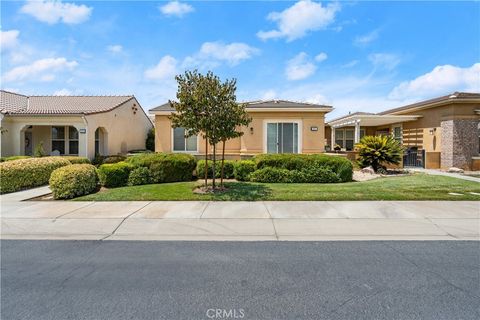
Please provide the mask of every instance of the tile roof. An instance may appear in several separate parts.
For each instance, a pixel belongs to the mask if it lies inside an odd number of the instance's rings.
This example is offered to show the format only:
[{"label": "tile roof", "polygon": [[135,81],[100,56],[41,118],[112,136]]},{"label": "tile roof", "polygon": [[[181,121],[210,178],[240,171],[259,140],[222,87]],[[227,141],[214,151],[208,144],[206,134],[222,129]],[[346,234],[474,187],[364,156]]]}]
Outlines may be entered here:
[{"label": "tile roof", "polygon": [[[251,101],[243,102],[247,105],[246,107],[247,109],[268,108],[275,109],[279,109],[286,108],[284,109],[307,108],[323,108],[321,109],[327,108],[334,109],[330,106],[310,103],[304,102],[300,102],[284,100],[258,100],[256,101]],[[148,111],[176,111],[168,102],[166,103],[151,109]]]},{"label": "tile roof", "polygon": [[13,114],[36,115],[46,114],[50,115],[61,114],[89,114],[105,112],[109,111],[134,98],[134,95],[122,96],[26,96],[2,90],[1,89],[0,110],[1,113]]}]

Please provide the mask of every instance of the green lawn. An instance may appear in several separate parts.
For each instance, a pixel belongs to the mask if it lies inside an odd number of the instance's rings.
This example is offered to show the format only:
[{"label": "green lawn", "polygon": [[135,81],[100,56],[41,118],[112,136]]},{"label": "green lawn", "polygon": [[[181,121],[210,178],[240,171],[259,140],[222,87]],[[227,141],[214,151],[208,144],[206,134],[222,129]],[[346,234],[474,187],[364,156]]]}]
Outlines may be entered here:
[{"label": "green lawn", "polygon": [[[480,196],[470,194],[469,192],[480,193],[480,183],[467,181],[448,177],[419,174],[408,176],[380,178],[371,181],[332,184],[271,184],[240,182],[230,182],[226,184],[229,188],[227,192],[216,194],[196,194],[191,191],[202,182],[184,182],[146,185],[110,189],[75,199],[76,200],[111,201],[130,200],[215,200],[219,201],[232,200],[243,200],[247,201],[264,200],[393,200],[480,200]],[[459,193],[464,195],[449,195],[450,192]]]}]

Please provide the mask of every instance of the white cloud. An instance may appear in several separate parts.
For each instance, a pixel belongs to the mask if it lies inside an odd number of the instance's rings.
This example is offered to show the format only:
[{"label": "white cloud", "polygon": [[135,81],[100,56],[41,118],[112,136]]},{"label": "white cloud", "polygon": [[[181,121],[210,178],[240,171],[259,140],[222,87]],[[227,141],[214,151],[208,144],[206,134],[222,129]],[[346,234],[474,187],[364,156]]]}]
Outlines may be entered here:
[{"label": "white cloud", "polygon": [[261,100],[272,100],[276,98],[277,94],[275,90],[271,89],[266,91],[262,94]]},{"label": "white cloud", "polygon": [[195,54],[186,58],[183,65],[187,67],[191,66],[214,67],[218,65],[222,62],[225,62],[230,65],[234,66],[245,60],[249,59],[254,55],[259,53],[259,50],[244,43],[235,43],[226,44],[216,41],[218,42],[207,42],[203,43],[199,51]]},{"label": "white cloud", "polygon": [[375,53],[369,55],[368,58],[375,68],[380,68],[385,69],[390,71],[394,69],[401,61],[400,57],[394,54],[382,53]]},{"label": "white cloud", "polygon": [[319,54],[315,56],[315,61],[320,62],[321,62],[327,59],[328,57],[328,55],[326,53],[323,52],[319,53]]},{"label": "white cloud", "polygon": [[301,80],[306,78],[314,74],[316,70],[316,66],[314,63],[310,62],[308,56],[305,52],[301,52],[293,58],[287,62],[287,65],[285,71],[286,76],[288,80]]},{"label": "white cloud", "polygon": [[336,13],[340,10],[340,5],[337,3],[331,3],[326,6],[322,6],[322,4],[308,0],[302,0],[281,12],[272,12],[268,15],[267,19],[277,23],[277,29],[266,31],[260,31],[256,34],[260,39],[265,40],[285,37],[289,41],[304,37],[309,31],[314,31],[323,29],[334,22]]},{"label": "white cloud", "polygon": [[109,45],[107,48],[107,50],[113,53],[121,53],[123,51],[123,47],[120,45]]},{"label": "white cloud", "polygon": [[16,30],[10,30],[6,31],[0,31],[0,47],[2,52],[8,49],[11,49],[17,46],[18,42],[18,37],[20,33],[20,31]]},{"label": "white cloud", "polygon": [[53,94],[53,95],[58,96],[67,96],[72,95],[72,92],[69,90],[65,88],[63,88],[63,89],[55,91]]},{"label": "white cloud", "polygon": [[75,61],[68,61],[66,58],[63,57],[59,58],[49,58],[37,60],[30,64],[16,67],[5,73],[3,77],[3,81],[10,82],[27,80],[52,81],[56,76],[53,74],[60,72],[68,70],[72,70],[79,64]]},{"label": "white cloud", "polygon": [[24,4],[20,10],[21,12],[32,16],[38,20],[50,24],[54,24],[61,21],[67,24],[76,24],[81,23],[89,19],[93,8],[85,5],[77,5],[73,3],[64,3],[60,1],[56,1],[44,0],[40,1],[28,0],[25,5]]},{"label": "white cloud", "polygon": [[354,41],[354,44],[358,46],[365,46],[369,44],[377,39],[379,35],[379,31],[380,30],[376,29],[367,34],[361,36],[357,36]]},{"label": "white cloud", "polygon": [[144,74],[147,79],[154,80],[161,80],[170,79],[174,78],[177,73],[177,60],[173,57],[169,55],[165,55],[167,56],[162,57],[157,65],[145,71]]},{"label": "white cloud", "polygon": [[396,99],[402,99],[408,97],[413,97],[417,99],[427,98],[438,95],[443,95],[457,91],[461,91],[480,92],[480,63],[476,63],[471,66],[465,68],[449,65],[436,66],[433,70],[410,81],[406,81],[401,83],[392,90],[389,95],[389,98]]},{"label": "white cloud", "polygon": [[193,12],[194,8],[190,5],[189,4],[181,3],[178,1],[172,1],[164,5],[159,7],[159,9],[164,15],[171,16],[181,17],[188,13]]}]

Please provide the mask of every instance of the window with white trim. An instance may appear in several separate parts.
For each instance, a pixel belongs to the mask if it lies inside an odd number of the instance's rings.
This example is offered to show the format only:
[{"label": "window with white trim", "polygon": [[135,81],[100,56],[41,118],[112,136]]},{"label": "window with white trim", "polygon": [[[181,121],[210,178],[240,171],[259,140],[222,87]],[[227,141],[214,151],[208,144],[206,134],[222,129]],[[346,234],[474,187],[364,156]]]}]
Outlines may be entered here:
[{"label": "window with white trim", "polygon": [[78,155],[79,151],[79,134],[78,130],[74,127],[73,126],[69,126],[68,129],[69,135],[68,139],[69,139],[68,143],[69,147],[68,153],[71,155]]},{"label": "window with white trim", "polygon": [[52,126],[51,129],[51,151],[53,152],[57,152],[61,155],[65,155],[65,127],[63,126]]},{"label": "window with white trim", "polygon": [[[335,129],[335,144],[340,146],[341,148],[346,150],[347,151],[353,151],[355,142],[354,144],[355,130],[353,129],[345,128],[341,128],[339,129]],[[360,140],[365,134],[365,129],[360,129]]]},{"label": "window with white trim", "polygon": [[188,137],[186,137],[186,131],[183,127],[179,127],[177,128],[173,128],[173,151],[176,152],[197,152],[197,137],[196,135]]},{"label": "window with white trim", "polygon": [[399,142],[400,143],[402,143],[402,128],[401,126],[397,126],[393,128],[393,138]]},{"label": "window with white trim", "polygon": [[267,153],[299,153],[299,147],[298,123],[294,122],[267,122],[267,135],[266,139]]}]

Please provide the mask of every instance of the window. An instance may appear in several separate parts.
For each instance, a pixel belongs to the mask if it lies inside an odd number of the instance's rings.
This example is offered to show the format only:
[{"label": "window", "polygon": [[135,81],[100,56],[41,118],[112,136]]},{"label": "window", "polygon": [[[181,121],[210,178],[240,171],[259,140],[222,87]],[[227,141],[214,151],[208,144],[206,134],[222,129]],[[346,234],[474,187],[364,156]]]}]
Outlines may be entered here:
[{"label": "window", "polygon": [[348,152],[349,151],[353,150],[354,144],[354,138],[355,132],[354,134],[354,129],[346,129],[345,132],[345,148]]},{"label": "window", "polygon": [[76,128],[72,126],[70,126],[68,127],[69,131],[69,154],[74,155],[78,155],[79,150],[79,134]]},{"label": "window", "polygon": [[173,129],[173,151],[176,152],[196,152],[197,150],[197,136],[191,136],[187,138],[185,136],[186,132],[184,128],[179,127]]},{"label": "window", "polygon": [[52,135],[51,142],[52,140],[51,147],[51,151],[53,152],[57,151],[60,155],[64,155],[65,153],[65,127],[61,126],[52,126],[51,130],[51,137]]},{"label": "window", "polygon": [[266,140],[267,153],[299,153],[298,123],[267,123],[267,142]]},{"label": "window", "polygon": [[100,155],[100,145],[99,130],[101,129],[97,128],[95,132],[95,155]]},{"label": "window", "polygon": [[345,147],[344,140],[344,129],[335,129],[335,145],[339,145],[342,149],[343,148]]},{"label": "window", "polygon": [[394,139],[398,141],[400,143],[402,143],[402,129],[399,125],[398,127],[394,127],[393,130],[393,135]]},{"label": "window", "polygon": [[[355,130],[353,129],[345,129],[341,128],[343,129],[335,129],[335,144],[340,146],[341,148],[346,150],[347,151],[352,151],[354,148],[354,144]],[[365,134],[365,130],[361,128],[360,133],[360,139]]]}]

